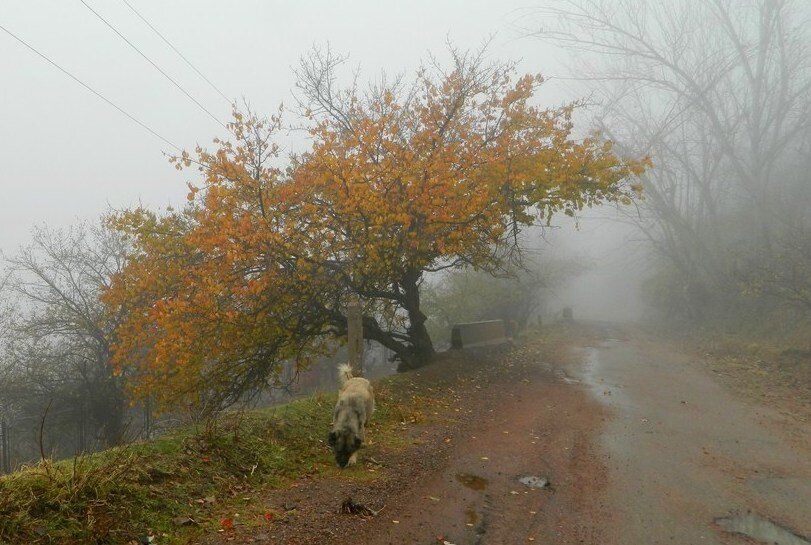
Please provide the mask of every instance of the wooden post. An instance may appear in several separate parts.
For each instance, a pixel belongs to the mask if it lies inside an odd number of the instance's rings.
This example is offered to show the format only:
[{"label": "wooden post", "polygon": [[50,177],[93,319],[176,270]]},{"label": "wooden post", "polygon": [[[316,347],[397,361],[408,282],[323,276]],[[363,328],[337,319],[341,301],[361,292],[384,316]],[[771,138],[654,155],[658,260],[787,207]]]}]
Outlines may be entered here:
[{"label": "wooden post", "polygon": [[85,403],[84,399],[80,399],[78,406],[77,431],[77,454],[82,454],[87,450],[86,439],[86,427],[85,418],[86,416]]},{"label": "wooden post", "polygon": [[147,440],[152,439],[152,420],[153,418],[152,411],[151,394],[147,394],[144,405],[144,435]]},{"label": "wooden post", "polygon": [[348,348],[349,362],[356,376],[363,376],[363,342],[362,315],[360,301],[358,298],[353,298],[349,303],[347,307],[347,317],[348,327],[347,331],[348,337]]},{"label": "wooden post", "polygon": [[11,473],[10,447],[9,426],[5,420],[0,420],[0,474]]}]

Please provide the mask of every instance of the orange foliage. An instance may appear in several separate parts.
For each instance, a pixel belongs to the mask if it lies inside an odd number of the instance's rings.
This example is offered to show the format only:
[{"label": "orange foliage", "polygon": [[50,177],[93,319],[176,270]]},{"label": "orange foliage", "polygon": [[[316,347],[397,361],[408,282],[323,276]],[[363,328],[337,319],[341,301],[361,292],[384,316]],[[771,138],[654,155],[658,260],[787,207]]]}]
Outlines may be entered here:
[{"label": "orange foliage", "polygon": [[530,103],[542,79],[532,75],[516,79],[510,66],[485,67],[475,58],[462,56],[448,74],[420,73],[410,88],[382,83],[365,94],[353,88],[334,98],[317,87],[328,79],[306,79],[301,86],[309,98],[312,147],[282,170],[273,137],[280,124],[278,116],[266,120],[235,113],[230,141],[215,141],[215,151],[201,150],[175,158],[178,168],[199,166],[204,183],[191,186],[186,209],[161,215],[140,208],[114,216],[110,222],[131,237],[136,254],[105,297],[112,307],[123,303],[134,310],[118,334],[114,357],[120,366],[134,366],[139,372],[138,388],[151,390],[167,403],[186,396],[220,403],[272,377],[279,361],[294,357],[303,362],[318,352],[324,337],[345,331],[342,305],[349,293],[364,297],[365,335],[389,346],[403,359],[419,364],[432,352],[419,305],[419,284],[425,271],[467,265],[490,270],[499,267],[523,227],[603,202],[628,200],[636,190],[627,181],[647,168],[645,160],[626,160],[614,154],[611,143],[594,134],[581,140],[571,138],[573,105],[555,109],[541,109]]}]

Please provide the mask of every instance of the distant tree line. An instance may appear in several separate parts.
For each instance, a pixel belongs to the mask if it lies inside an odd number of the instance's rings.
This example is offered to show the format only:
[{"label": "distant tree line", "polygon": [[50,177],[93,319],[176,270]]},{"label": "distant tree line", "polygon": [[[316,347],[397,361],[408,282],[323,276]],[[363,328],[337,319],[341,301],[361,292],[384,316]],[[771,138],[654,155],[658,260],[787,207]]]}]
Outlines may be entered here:
[{"label": "distant tree line", "polygon": [[544,22],[544,30],[532,34],[575,50],[588,64],[581,73],[601,106],[597,126],[628,153],[649,155],[654,166],[643,174],[644,197],[635,208],[626,208],[627,220],[635,224],[659,259],[645,287],[646,299],[662,320],[670,324],[763,323],[766,316],[783,313],[807,320],[811,315],[811,60],[808,4],[789,0],[729,0],[654,2],[639,0],[574,0],[559,2],[536,13]]},{"label": "distant tree line", "polygon": [[123,376],[115,374],[111,362],[111,348],[123,310],[112,312],[100,302],[100,294],[108,287],[112,276],[126,264],[126,250],[116,233],[95,226],[83,224],[64,231],[39,228],[32,233],[32,242],[15,255],[6,257],[5,281],[2,292],[3,297],[2,322],[0,326],[0,420],[6,422],[8,434],[25,453],[10,449],[11,453],[25,458],[42,449],[48,454],[71,453],[119,444],[126,434],[127,408]]}]

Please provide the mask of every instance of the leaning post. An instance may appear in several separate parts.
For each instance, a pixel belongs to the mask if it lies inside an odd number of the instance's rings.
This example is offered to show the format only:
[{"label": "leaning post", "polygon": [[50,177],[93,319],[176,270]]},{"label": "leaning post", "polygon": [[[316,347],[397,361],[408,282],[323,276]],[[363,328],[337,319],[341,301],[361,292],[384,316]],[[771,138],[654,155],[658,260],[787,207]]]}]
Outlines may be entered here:
[{"label": "leaning post", "polygon": [[362,316],[361,306],[359,298],[354,298],[349,301],[347,308],[347,323],[348,349],[349,363],[357,376],[363,376],[363,339]]}]

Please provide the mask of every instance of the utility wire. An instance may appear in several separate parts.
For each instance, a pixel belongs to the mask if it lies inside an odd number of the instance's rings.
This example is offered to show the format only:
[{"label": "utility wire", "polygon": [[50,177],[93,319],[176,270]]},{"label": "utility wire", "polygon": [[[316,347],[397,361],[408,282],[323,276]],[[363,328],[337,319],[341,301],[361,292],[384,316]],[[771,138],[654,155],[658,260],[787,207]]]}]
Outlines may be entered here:
[{"label": "utility wire", "polygon": [[134,8],[128,0],[121,0],[131,10],[156,34],[200,76],[204,80],[225,100],[232,106],[233,101],[230,99],[207,77],[179,50],[158,30],[140,13]]},{"label": "utility wire", "polygon": [[60,71],[69,77],[112,107],[153,135],[181,153],[182,149],[161,135],[141,121],[107,98],[93,88],[65,69],[22,39],[0,24],[0,29],[6,33]]},{"label": "utility wire", "polygon": [[79,0],[82,4],[114,32],[147,61],[178,89],[221,126],[227,130],[227,127],[215,116],[179,84],[136,46],[84,0]]}]

